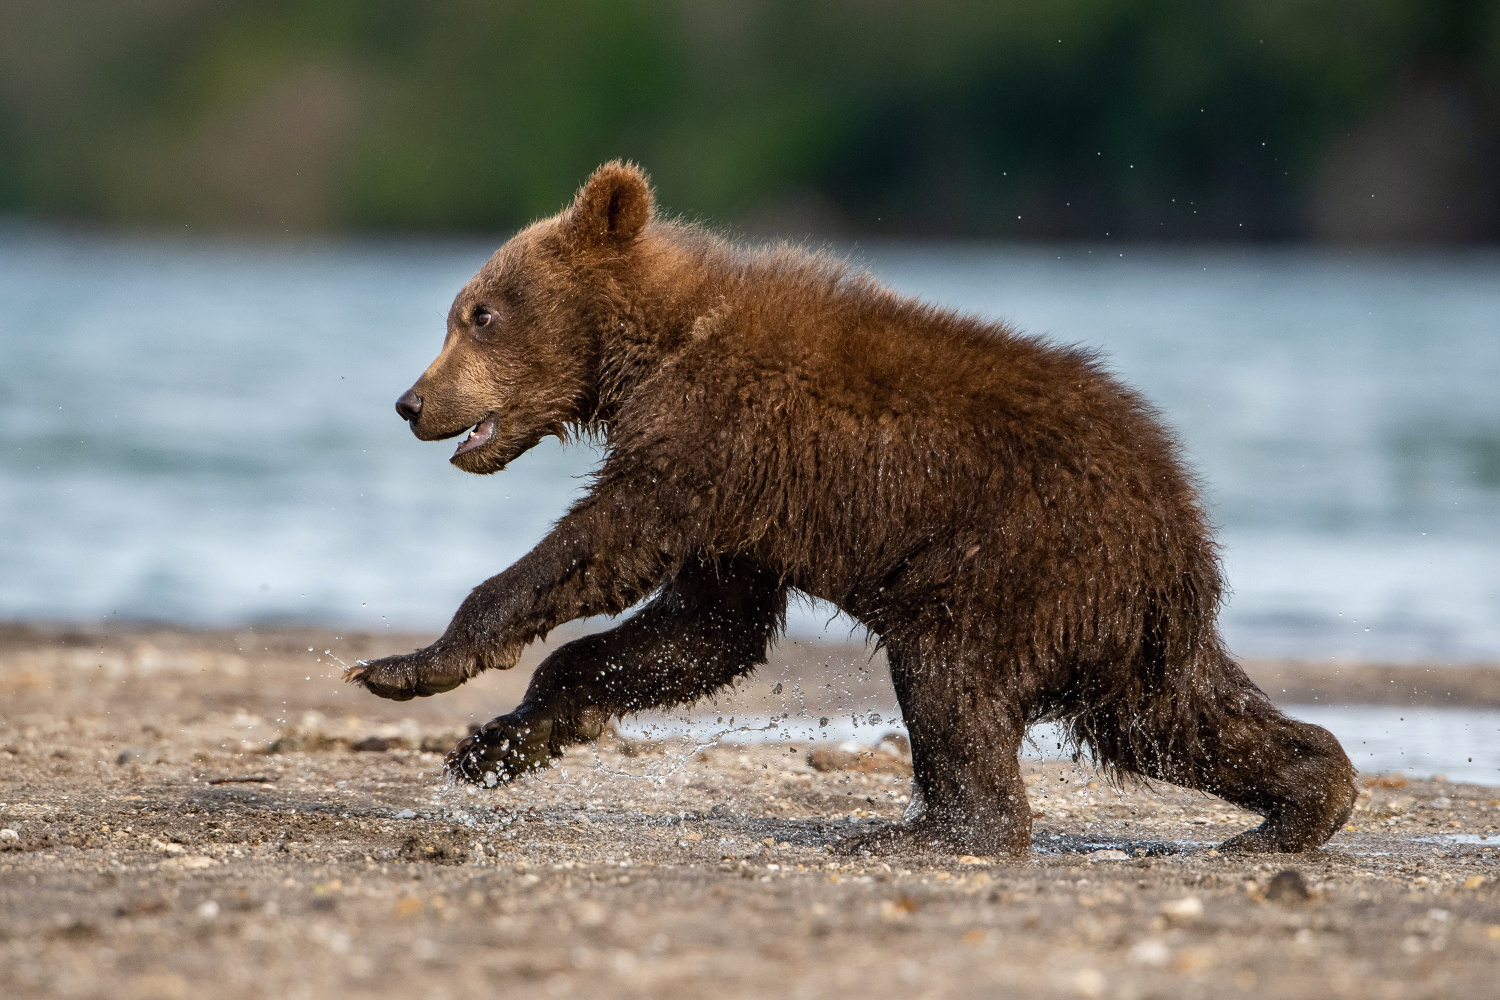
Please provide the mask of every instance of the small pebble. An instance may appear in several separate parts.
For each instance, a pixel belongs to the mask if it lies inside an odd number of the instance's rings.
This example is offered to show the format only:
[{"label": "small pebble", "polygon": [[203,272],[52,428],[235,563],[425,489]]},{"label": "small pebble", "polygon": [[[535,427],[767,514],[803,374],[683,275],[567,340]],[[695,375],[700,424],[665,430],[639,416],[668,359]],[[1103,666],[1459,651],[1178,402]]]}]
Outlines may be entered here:
[{"label": "small pebble", "polygon": [[16,830],[8,828],[0,829],[0,841],[12,841],[19,840],[19,835]]},{"label": "small pebble", "polygon": [[603,906],[596,902],[586,901],[578,906],[576,917],[580,926],[587,928],[599,927],[605,924],[608,918],[607,912]]},{"label": "small pebble", "polygon": [[1170,949],[1161,939],[1147,939],[1138,942],[1131,948],[1128,956],[1131,961],[1137,964],[1156,967],[1165,965],[1171,957]]},{"label": "small pebble", "polygon": [[1284,903],[1295,903],[1304,902],[1311,897],[1311,892],[1300,872],[1288,869],[1279,873],[1270,880],[1265,891],[1266,900]]},{"label": "small pebble", "polygon": [[1180,899],[1167,901],[1161,904],[1161,912],[1169,918],[1186,919],[1192,919],[1202,917],[1204,912],[1203,902],[1197,896],[1190,896]]},{"label": "small pebble", "polygon": [[1072,985],[1074,992],[1081,997],[1094,998],[1102,996],[1107,988],[1107,980],[1103,973],[1095,969],[1088,968],[1079,971],[1073,976]]}]

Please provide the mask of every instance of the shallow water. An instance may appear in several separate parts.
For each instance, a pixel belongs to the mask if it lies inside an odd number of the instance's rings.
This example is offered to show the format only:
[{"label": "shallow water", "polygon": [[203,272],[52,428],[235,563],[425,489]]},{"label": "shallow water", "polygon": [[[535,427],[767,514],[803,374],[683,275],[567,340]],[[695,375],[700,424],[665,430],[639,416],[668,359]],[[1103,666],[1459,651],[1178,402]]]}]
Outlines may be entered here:
[{"label": "shallow water", "polygon": [[1434,843],[1449,844],[1480,845],[1495,845],[1500,844],[1500,834],[1486,834],[1461,833],[1457,834],[1438,835],[1430,838],[1420,838],[1424,841]]},{"label": "shallow water", "polygon": [[[1446,776],[1451,781],[1500,787],[1500,712],[1480,709],[1418,708],[1403,709],[1379,706],[1286,705],[1284,709],[1291,717],[1324,726],[1338,738],[1358,771],[1369,774],[1403,772],[1414,777]],[[687,747],[755,743],[794,743],[822,740],[846,741],[863,746],[875,746],[888,734],[906,734],[902,722],[865,711],[826,718],[794,715],[785,718],[741,717],[698,710],[688,714],[643,716],[627,721],[621,732],[630,738],[681,740]],[[1022,755],[1055,761],[1071,757],[1054,725],[1033,726]]]},{"label": "shallow water", "polygon": [[[114,615],[199,623],[287,620],[438,628],[470,587],[522,554],[564,509],[596,455],[546,444],[497,477],[467,477],[445,463],[452,445],[415,442],[390,408],[439,348],[447,303],[498,240],[236,244],[0,229],[0,608],[0,618],[94,619]],[[1500,658],[1500,330],[1500,258],[1493,254],[1353,255],[1304,251],[883,245],[855,251],[894,286],[1064,341],[1096,345],[1178,428],[1222,532],[1231,595],[1225,628],[1239,653],[1447,662]],[[818,607],[793,617],[798,632],[821,632],[830,612]]]},{"label": "shallow water", "polygon": [[1476,709],[1413,707],[1296,705],[1284,708],[1293,717],[1323,726],[1338,737],[1356,768],[1366,773],[1405,772],[1414,776],[1425,777],[1442,774],[1454,781],[1494,786],[1500,785],[1500,711]]}]

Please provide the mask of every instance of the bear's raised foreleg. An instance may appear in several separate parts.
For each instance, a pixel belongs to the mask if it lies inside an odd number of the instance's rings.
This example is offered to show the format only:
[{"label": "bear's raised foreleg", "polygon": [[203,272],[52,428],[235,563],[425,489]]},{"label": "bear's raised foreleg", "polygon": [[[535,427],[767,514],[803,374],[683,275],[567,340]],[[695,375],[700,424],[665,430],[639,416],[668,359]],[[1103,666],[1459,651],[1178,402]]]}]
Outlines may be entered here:
[{"label": "bear's raised foreleg", "polygon": [[916,649],[894,642],[886,644],[893,682],[910,737],[913,762],[913,799],[921,799],[902,825],[845,840],[840,846],[844,851],[869,850],[937,849],[953,853],[979,855],[1023,855],[1030,850],[1032,819],[1020,768],[1019,753],[1026,730],[1022,711],[994,686],[989,672],[974,668],[975,653],[923,643]]},{"label": "bear's raised foreleg", "polygon": [[490,785],[546,765],[569,745],[595,739],[612,719],[651,709],[690,704],[764,663],[768,645],[782,624],[787,590],[776,577],[746,562],[726,560],[688,563],[648,606],[614,629],[571,641],[550,654],[535,672],[523,701],[513,712],[492,721],[456,746],[446,761],[450,772],[463,779]]},{"label": "bear's raised foreleg", "polygon": [[652,592],[685,557],[692,544],[682,536],[685,518],[674,502],[684,491],[673,494],[666,479],[642,485],[621,477],[578,503],[535,548],[500,574],[475,587],[461,605],[443,635],[432,645],[414,652],[357,664],[345,672],[345,678],[384,698],[402,700],[449,691],[484,670],[513,668],[526,645],[562,623],[589,616],[620,613]]}]

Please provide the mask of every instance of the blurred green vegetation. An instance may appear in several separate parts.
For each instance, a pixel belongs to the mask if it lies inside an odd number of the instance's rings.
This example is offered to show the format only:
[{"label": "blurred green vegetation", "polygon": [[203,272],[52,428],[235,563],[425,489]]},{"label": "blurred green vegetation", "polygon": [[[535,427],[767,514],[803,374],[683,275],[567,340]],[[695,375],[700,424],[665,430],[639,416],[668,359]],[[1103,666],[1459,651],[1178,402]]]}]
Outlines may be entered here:
[{"label": "blurred green vegetation", "polygon": [[1500,236],[1500,169],[1495,124],[1500,95],[1500,3],[1471,0],[1052,0],[1048,3],[728,0],[496,2],[492,0],[174,0],[15,2],[0,3],[0,211],[43,218],[269,229],[483,230],[508,228],[556,210],[593,166],[613,156],[632,157],[651,170],[664,203],[676,210],[766,230],[1033,237],[1320,238],[1374,241],[1464,241]]}]

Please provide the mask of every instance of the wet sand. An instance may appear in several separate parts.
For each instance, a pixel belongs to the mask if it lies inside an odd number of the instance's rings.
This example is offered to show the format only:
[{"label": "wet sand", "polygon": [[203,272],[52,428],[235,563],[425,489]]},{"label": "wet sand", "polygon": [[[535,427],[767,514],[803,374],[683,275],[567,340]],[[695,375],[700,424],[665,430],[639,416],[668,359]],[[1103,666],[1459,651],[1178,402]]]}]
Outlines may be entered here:
[{"label": "wet sand", "polygon": [[[0,880],[0,979],[5,997],[255,997],[532,995],[677,996],[1441,997],[1487,995],[1500,962],[1500,789],[1369,775],[1352,823],[1322,851],[1294,857],[1221,856],[1211,846],[1255,821],[1218,800],[1165,786],[1118,790],[1074,765],[1029,765],[1036,853],[1021,861],[928,854],[850,858],[831,849],[841,837],[899,817],[910,768],[897,745],[861,754],[804,741],[706,749],[615,740],[572,752],[553,770],[497,792],[451,788],[440,781],[441,751],[466,728],[513,705],[539,652],[515,672],[487,675],[446,696],[395,705],[342,686],[327,648],[343,661],[419,644],[421,636],[338,637],[317,629],[196,633],[153,629],[69,630],[0,628],[0,831]],[[721,704],[725,712],[879,709],[890,701],[881,663],[859,648],[786,644],[761,676]],[[1418,669],[1252,665],[1261,686],[1287,700],[1372,700],[1394,680],[1434,699],[1490,698],[1491,670],[1457,683]]]}]

